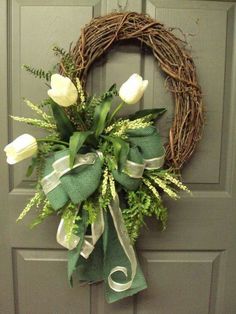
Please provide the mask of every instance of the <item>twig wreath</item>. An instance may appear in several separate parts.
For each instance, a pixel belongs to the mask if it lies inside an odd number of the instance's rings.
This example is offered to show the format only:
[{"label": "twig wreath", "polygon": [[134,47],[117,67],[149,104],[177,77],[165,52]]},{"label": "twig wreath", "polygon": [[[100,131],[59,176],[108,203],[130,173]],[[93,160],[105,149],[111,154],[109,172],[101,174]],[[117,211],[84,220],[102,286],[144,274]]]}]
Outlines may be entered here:
[{"label": "twig wreath", "polygon": [[[175,171],[180,169],[192,154],[201,136],[204,117],[201,91],[197,80],[195,67],[191,57],[184,47],[184,43],[163,25],[143,14],[131,13],[114,13],[94,19],[82,29],[80,39],[69,52],[54,46],[54,53],[60,60],[54,70],[47,72],[24,65],[26,70],[35,76],[50,81],[49,97],[37,105],[26,99],[26,104],[39,118],[12,117],[15,121],[23,122],[45,130],[49,133],[43,138],[35,138],[29,134],[23,134],[5,147],[8,164],[14,164],[31,156],[32,162],[26,171],[29,177],[35,170],[37,179],[35,194],[17,219],[21,220],[33,207],[39,212],[31,227],[36,226],[52,215],[61,216],[56,238],[59,244],[68,249],[68,279],[72,284],[72,275],[76,271],[80,281],[93,283],[99,281],[104,281],[106,298],[109,303],[116,301],[145,289],[147,285],[135,253],[134,246],[147,217],[154,216],[166,228],[168,213],[163,201],[162,193],[175,200],[179,198],[178,190],[191,192],[178,178]],[[166,75],[166,82],[175,99],[175,113],[169,137],[169,142],[164,149],[159,132],[154,123],[167,110],[159,108],[141,110],[121,118],[117,114],[123,106],[135,104],[141,99],[149,83],[137,74],[133,74],[117,91],[116,84],[99,96],[89,96],[85,91],[87,76],[92,65],[118,41],[136,39],[151,49],[162,70]],[[121,103],[112,111],[113,98],[119,96]]]},{"label": "twig wreath", "polygon": [[[169,132],[169,142],[166,146],[166,165],[175,169],[180,169],[191,157],[202,134],[202,130],[204,122],[204,114],[201,89],[197,79],[196,68],[192,58],[189,53],[184,47],[185,42],[175,36],[167,27],[153,19],[147,15],[134,12],[129,12],[125,13],[112,13],[108,15],[95,18],[81,30],[81,35],[71,52],[77,68],[75,74],[80,80],[83,87],[85,87],[88,73],[92,65],[113,46],[117,43],[126,40],[136,39],[150,48],[161,69],[166,75],[166,79],[169,89],[173,94],[175,102],[175,112],[172,126]],[[61,72],[66,75],[62,59]]]}]

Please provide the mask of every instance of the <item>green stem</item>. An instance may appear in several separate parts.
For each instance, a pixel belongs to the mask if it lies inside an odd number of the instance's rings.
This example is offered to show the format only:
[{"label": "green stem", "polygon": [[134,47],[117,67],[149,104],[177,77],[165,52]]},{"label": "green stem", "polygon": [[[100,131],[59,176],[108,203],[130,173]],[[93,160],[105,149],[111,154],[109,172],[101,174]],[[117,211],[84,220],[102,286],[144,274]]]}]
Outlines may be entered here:
[{"label": "green stem", "polygon": [[123,102],[121,102],[113,112],[110,117],[108,123],[109,121],[109,125],[110,124],[114,117],[118,112],[118,110],[119,112],[125,103]]},{"label": "green stem", "polygon": [[43,138],[41,139],[37,139],[37,142],[50,142],[58,144],[60,144],[64,145],[69,146],[69,143],[62,141],[58,140],[48,139]]}]

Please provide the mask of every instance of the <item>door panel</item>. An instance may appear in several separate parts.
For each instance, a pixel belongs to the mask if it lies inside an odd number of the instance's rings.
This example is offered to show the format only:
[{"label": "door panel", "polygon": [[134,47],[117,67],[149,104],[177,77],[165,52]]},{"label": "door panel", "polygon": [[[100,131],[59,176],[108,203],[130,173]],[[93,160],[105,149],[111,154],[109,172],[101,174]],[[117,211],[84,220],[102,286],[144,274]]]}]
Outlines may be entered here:
[{"label": "door panel", "polygon": [[67,282],[66,266],[67,260],[67,253],[61,250],[35,250],[15,249],[13,252],[13,266],[15,270],[14,277],[17,305],[17,309],[19,313],[32,313],[36,314],[47,313],[75,313],[75,309],[80,309],[80,312],[85,314],[90,313],[90,288],[88,285],[84,287],[77,287],[74,289],[70,289]]},{"label": "door panel", "polygon": [[[68,287],[66,276],[66,251],[56,244],[55,236],[59,220],[55,216],[32,231],[28,227],[36,213],[32,211],[22,223],[14,223],[27,200],[33,193],[33,181],[24,177],[28,161],[12,167],[6,166],[4,154],[1,150],[1,200],[1,250],[0,313],[36,314],[41,313],[56,314],[73,313],[116,314],[234,314],[236,310],[235,292],[236,288],[236,273],[234,269],[236,263],[235,162],[236,50],[235,2],[219,1],[146,0],[132,0],[127,3],[127,10],[147,13],[159,21],[173,28],[177,36],[184,37],[179,28],[184,32],[196,65],[206,107],[206,124],[203,138],[194,156],[183,170],[183,178],[193,191],[193,197],[184,195],[179,202],[166,201],[169,211],[169,224],[166,232],[161,232],[157,222],[151,219],[147,221],[148,229],[144,229],[137,245],[139,257],[148,283],[148,289],[135,296],[110,305],[106,304],[103,293],[103,285]],[[55,44],[67,49],[70,43],[78,39],[81,27],[90,21],[92,17],[107,13],[118,9],[117,3],[125,7],[126,1],[86,0],[34,0],[0,0],[0,35],[3,43],[0,47],[0,77],[5,78],[0,81],[1,148],[23,132],[40,135],[35,129],[10,121],[8,115],[26,116],[30,114],[21,97],[37,102],[46,97],[47,88],[20,68],[24,63],[40,68],[49,69],[55,62],[51,49]],[[166,141],[173,114],[174,104],[171,93],[164,88],[165,79],[151,53],[136,44],[121,43],[95,65],[88,78],[88,90],[98,93],[116,81],[118,86],[133,72],[141,73],[150,83],[143,100],[135,106],[129,106],[123,113],[133,112],[139,108],[167,107],[168,111],[158,125]]]}]

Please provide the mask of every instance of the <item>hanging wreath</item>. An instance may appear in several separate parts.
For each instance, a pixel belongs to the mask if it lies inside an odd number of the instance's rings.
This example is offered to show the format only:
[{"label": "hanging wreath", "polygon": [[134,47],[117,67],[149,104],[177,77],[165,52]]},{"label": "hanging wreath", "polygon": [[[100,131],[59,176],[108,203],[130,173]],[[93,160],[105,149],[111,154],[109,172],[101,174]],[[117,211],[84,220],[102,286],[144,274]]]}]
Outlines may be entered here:
[{"label": "hanging wreath", "polygon": [[[83,86],[86,86],[87,75],[93,63],[117,43],[134,39],[149,47],[161,69],[166,75],[166,80],[169,90],[173,94],[175,102],[175,112],[172,126],[169,135],[169,142],[166,147],[166,165],[179,169],[188,161],[195,149],[197,142],[200,140],[204,121],[203,116],[203,106],[201,89],[197,80],[196,69],[192,58],[189,53],[184,47],[185,42],[178,38],[167,28],[162,24],[151,18],[150,16],[133,12],[126,13],[114,13],[101,17],[95,18],[81,30],[81,36],[72,50],[71,53],[76,65],[76,71],[72,74],[79,78]],[[68,74],[62,63],[61,73],[65,75]]]},{"label": "hanging wreath", "polygon": [[[138,237],[146,216],[155,216],[166,228],[167,212],[162,200],[162,192],[174,199],[179,198],[178,189],[190,192],[177,177],[176,173],[191,156],[201,136],[203,121],[203,109],[201,91],[197,80],[195,67],[191,57],[184,47],[184,43],[163,25],[145,15],[132,12],[128,13],[114,13],[94,19],[81,31],[81,36],[73,48],[68,52],[58,47],[54,47],[54,52],[60,58],[56,72],[45,72],[25,65],[25,69],[36,76],[50,81],[52,87],[48,91],[48,98],[40,104],[34,104],[26,99],[26,104],[41,118],[12,117],[15,120],[45,129],[50,133],[44,138],[37,139],[28,134],[23,134],[5,147],[8,163],[13,164],[32,156],[32,164],[28,167],[27,175],[31,175],[36,168],[37,179],[36,192],[19,217],[19,221],[35,206],[41,211],[31,226],[36,226],[49,216],[56,214],[62,217],[57,232],[57,242],[69,250],[68,261],[68,277],[72,284],[72,272],[76,271],[81,281],[92,282],[104,280],[106,289],[106,298],[109,303],[134,294],[146,288],[146,282],[137,260],[133,245]],[[137,74],[133,74],[117,91],[115,83],[108,91],[98,97],[89,97],[85,91],[87,75],[93,63],[106,53],[119,41],[136,39],[150,48],[161,69],[166,75],[166,83],[175,100],[175,113],[168,142],[164,149],[160,134],[153,123],[165,113],[165,108],[141,110],[120,119],[118,113],[123,106],[135,104],[141,99],[149,83]],[[113,111],[111,107],[113,100],[118,95],[121,102]]]}]

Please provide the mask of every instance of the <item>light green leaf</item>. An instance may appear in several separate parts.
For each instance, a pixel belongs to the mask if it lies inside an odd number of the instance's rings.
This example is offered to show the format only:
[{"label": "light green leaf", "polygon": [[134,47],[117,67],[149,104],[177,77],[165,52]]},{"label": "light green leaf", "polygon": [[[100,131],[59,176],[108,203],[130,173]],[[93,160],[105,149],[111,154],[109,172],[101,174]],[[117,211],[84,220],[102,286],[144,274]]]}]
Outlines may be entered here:
[{"label": "light green leaf", "polygon": [[128,154],[130,149],[129,144],[125,141],[117,137],[105,136],[103,137],[113,144],[114,150],[114,154],[118,164],[119,170],[122,170],[127,159]]},{"label": "light green leaf", "polygon": [[84,132],[74,132],[72,136],[70,138],[69,145],[70,163],[70,167],[72,168],[74,163],[75,157],[78,151],[84,143],[89,135],[92,134],[92,131],[86,131]]},{"label": "light green leaf", "polygon": [[105,97],[101,104],[95,108],[94,117],[94,122],[93,129],[95,133],[95,136],[98,137],[103,131],[106,125],[106,120],[111,107],[112,101],[112,96],[109,96]]},{"label": "light green leaf", "polygon": [[31,160],[31,164],[29,165],[26,173],[26,177],[30,177],[32,175],[35,168],[37,164],[37,158],[35,157],[34,156]]},{"label": "light green leaf", "polygon": [[51,105],[52,110],[55,121],[56,121],[57,129],[60,135],[62,140],[68,141],[70,137],[73,133],[74,131],[74,127],[69,119],[66,114],[63,108],[62,108],[58,105],[52,102]]},{"label": "light green leaf", "polygon": [[155,119],[163,115],[167,110],[164,108],[156,108],[154,109],[148,109],[140,110],[136,112],[135,113],[128,116],[129,119],[132,120],[133,120],[144,117],[148,115],[152,115],[153,119]]}]

